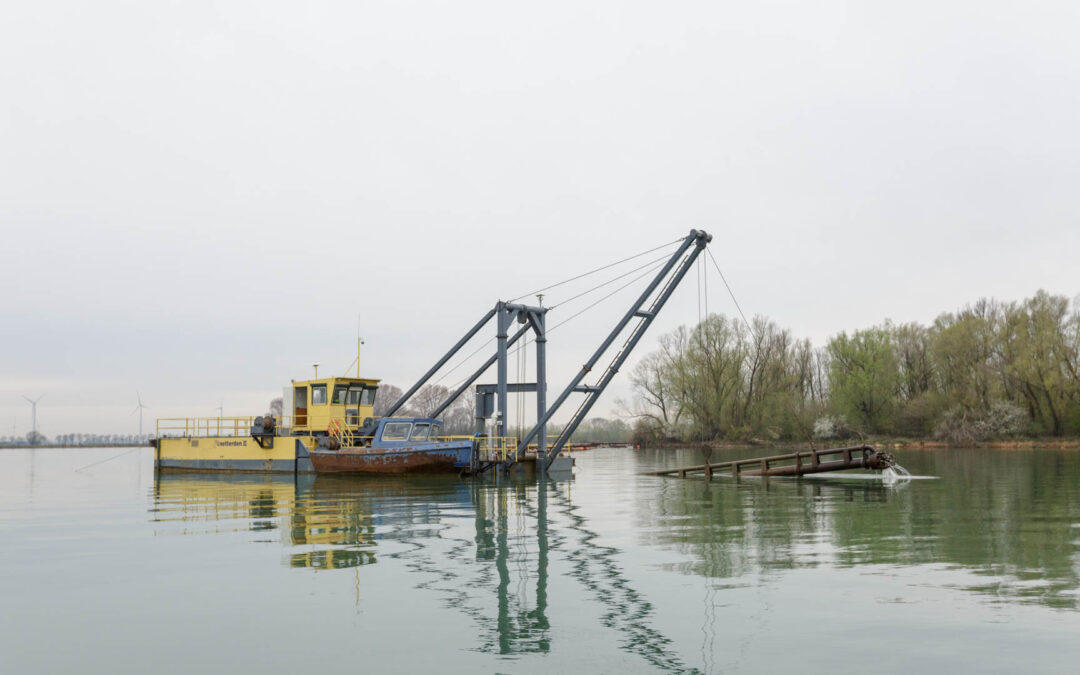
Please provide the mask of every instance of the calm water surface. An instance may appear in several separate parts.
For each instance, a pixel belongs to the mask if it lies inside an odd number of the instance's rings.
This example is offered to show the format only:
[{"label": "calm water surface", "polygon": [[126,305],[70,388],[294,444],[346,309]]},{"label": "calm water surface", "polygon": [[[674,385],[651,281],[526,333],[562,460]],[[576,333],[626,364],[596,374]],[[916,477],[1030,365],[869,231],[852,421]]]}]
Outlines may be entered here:
[{"label": "calm water surface", "polygon": [[912,473],[939,477],[891,487],[870,480],[804,479],[685,481],[639,476],[643,470],[700,461],[694,453],[606,449],[580,454],[574,480],[517,483],[434,478],[373,479],[167,474],[155,477],[149,448],[76,471],[119,450],[0,450],[0,673],[385,672],[781,672],[1060,673],[1080,670],[1080,451],[900,451],[899,459]]}]

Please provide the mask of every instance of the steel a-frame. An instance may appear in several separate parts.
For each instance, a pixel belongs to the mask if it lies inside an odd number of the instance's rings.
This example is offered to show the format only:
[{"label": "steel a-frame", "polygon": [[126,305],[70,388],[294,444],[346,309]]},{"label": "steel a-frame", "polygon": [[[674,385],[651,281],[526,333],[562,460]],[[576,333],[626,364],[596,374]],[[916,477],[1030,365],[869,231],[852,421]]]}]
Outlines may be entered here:
[{"label": "steel a-frame", "polygon": [[[547,342],[546,319],[548,308],[500,301],[490,310],[388,410],[387,416],[393,415],[481,330],[495,317],[496,321],[496,351],[463,381],[436,410],[432,417],[438,417],[463,393],[493,365],[497,366],[496,383],[477,385],[477,432],[482,434],[487,420],[494,418],[501,431],[495,435],[504,438],[508,407],[508,394],[522,392],[536,394],[537,423],[518,441],[517,447],[509,449],[501,466],[507,469],[520,459],[531,443],[537,446],[537,468],[541,473],[550,467],[632,352],[656,317],[712,238],[708,233],[696,229],[691,231],[653,277],[648,285],[552,404],[547,406],[546,346]],[[536,383],[509,383],[508,378],[508,349],[530,333],[535,344],[536,366]],[[573,394],[583,394],[585,398],[549,447],[547,436],[547,424]],[[610,362],[592,385],[583,383],[608,351],[629,326],[626,338]]]}]

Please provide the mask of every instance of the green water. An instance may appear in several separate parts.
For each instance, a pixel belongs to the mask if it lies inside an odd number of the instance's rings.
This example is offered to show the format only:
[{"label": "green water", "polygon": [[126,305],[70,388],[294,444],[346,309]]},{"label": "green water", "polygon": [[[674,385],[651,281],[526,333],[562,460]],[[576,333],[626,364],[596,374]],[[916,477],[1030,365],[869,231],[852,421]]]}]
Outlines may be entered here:
[{"label": "green water", "polygon": [[735,672],[1060,673],[1080,670],[1080,451],[899,451],[898,458],[914,474],[938,478],[889,487],[872,480],[801,479],[686,481],[639,476],[643,470],[700,461],[694,453],[606,449],[579,454],[574,480],[499,484],[453,478],[345,479],[169,474],[155,478],[149,449],[77,471],[120,450],[0,451],[0,673],[436,672],[441,673]]}]

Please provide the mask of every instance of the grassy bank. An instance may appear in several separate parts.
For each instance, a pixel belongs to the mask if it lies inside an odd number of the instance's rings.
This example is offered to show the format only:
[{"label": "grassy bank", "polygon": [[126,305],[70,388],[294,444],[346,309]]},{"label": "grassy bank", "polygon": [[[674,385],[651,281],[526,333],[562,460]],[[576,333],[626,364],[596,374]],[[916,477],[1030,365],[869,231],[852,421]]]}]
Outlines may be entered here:
[{"label": "grassy bank", "polygon": [[[917,449],[928,450],[962,448],[1013,449],[1052,448],[1057,449],[1080,449],[1080,437],[1026,438],[986,441],[974,444],[959,444],[933,439],[920,439],[885,437],[869,437],[865,439],[836,440],[828,441],[815,440],[813,446],[819,449],[864,444],[881,449]],[[648,446],[649,449],[682,449],[705,448],[716,450],[794,450],[811,448],[811,443],[807,441],[766,441],[737,442],[710,441],[706,442],[674,442]]]}]

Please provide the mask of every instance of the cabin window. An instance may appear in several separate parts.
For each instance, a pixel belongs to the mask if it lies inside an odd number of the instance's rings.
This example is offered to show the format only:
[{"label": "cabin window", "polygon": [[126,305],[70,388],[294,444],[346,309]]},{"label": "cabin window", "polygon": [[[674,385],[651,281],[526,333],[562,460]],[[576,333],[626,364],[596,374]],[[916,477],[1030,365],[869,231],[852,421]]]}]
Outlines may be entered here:
[{"label": "cabin window", "polygon": [[335,405],[344,405],[346,402],[347,385],[335,385],[333,392],[333,398],[332,403]]},{"label": "cabin window", "polygon": [[411,435],[410,440],[419,441],[424,441],[428,440],[430,425],[425,423],[416,423]]},{"label": "cabin window", "polygon": [[294,423],[298,426],[303,426],[307,425],[307,414],[308,410],[307,395],[307,387],[294,387]]},{"label": "cabin window", "polygon": [[311,386],[311,405],[325,405],[327,402],[327,385],[323,384]]},{"label": "cabin window", "polygon": [[374,406],[376,392],[376,388],[365,388],[361,400],[361,405],[368,406]]},{"label": "cabin window", "polygon": [[356,406],[360,404],[363,388],[359,386],[353,386],[349,388],[347,396],[347,404],[350,406]]},{"label": "cabin window", "polygon": [[408,440],[412,424],[407,422],[396,422],[392,423],[387,423],[384,427],[382,435],[382,440],[387,441],[403,441]]}]

